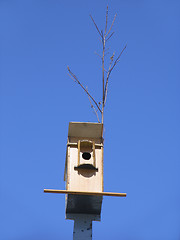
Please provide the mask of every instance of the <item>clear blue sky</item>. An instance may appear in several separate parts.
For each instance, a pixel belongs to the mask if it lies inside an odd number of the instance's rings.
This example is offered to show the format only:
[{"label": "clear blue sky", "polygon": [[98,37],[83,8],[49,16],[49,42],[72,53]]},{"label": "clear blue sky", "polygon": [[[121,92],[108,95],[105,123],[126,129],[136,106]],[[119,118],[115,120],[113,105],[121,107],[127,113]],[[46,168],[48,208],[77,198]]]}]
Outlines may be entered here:
[{"label": "clear blue sky", "polygon": [[101,68],[100,59],[93,53],[101,51],[98,35],[89,16],[92,14],[100,29],[104,28],[106,5],[109,4],[109,17],[111,21],[117,11],[117,17],[114,27],[116,33],[113,37],[110,46],[110,50],[120,52],[127,42],[127,48],[118,65],[112,74],[109,86],[109,93],[105,113],[105,134],[104,179],[105,191],[127,192],[127,199],[108,197],[104,197],[102,212],[102,222],[93,222],[93,239],[150,240],[180,240],[180,107],[180,70],[179,66],[180,58],[180,2],[175,0],[168,1],[164,0],[137,0],[87,1],[81,0],[71,1],[29,0],[0,1],[0,193],[0,239],[5,240],[42,240],[72,239],[73,221],[65,220],[65,200],[63,195],[49,194],[42,193],[44,188],[65,189],[63,178],[68,125],[69,121],[96,121],[96,117],[89,105],[89,100],[79,87],[67,76],[67,64],[81,81],[85,84],[96,99],[101,100]]}]

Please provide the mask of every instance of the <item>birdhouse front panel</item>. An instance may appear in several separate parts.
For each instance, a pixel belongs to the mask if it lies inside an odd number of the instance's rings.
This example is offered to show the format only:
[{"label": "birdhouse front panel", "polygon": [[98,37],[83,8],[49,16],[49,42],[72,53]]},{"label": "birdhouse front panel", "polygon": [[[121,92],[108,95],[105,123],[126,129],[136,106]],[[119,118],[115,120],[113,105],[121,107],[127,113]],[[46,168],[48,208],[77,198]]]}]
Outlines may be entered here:
[{"label": "birdhouse front panel", "polygon": [[[103,175],[102,160],[103,162],[102,153],[102,148],[98,146],[96,146],[96,142],[91,140],[84,142],[84,140],[74,139],[73,138],[73,143],[77,143],[77,147],[74,146],[68,147],[68,152],[67,175],[67,183],[66,188],[67,190],[80,191],[103,191]],[[88,143],[87,147],[83,144]],[[94,147],[91,146],[94,145]]]}]

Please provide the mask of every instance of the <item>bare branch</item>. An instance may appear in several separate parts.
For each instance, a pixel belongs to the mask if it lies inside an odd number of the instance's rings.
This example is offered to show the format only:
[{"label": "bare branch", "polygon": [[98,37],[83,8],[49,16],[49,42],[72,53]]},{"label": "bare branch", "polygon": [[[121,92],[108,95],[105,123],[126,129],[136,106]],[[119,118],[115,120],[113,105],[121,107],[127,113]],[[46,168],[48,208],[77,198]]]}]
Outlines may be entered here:
[{"label": "bare branch", "polygon": [[92,16],[90,15],[91,18],[97,30],[101,37],[102,37],[102,35],[94,20]]},{"label": "bare branch", "polygon": [[102,35],[102,42],[104,45],[104,37],[103,30],[101,30],[101,35],[102,33],[101,37]]},{"label": "bare branch", "polygon": [[104,99],[105,97],[104,101],[104,105],[105,105],[107,97],[108,83],[109,77],[111,66],[114,60],[115,51],[111,57],[110,56],[111,62],[110,60],[109,68],[107,74],[105,88],[105,94]]},{"label": "bare branch", "polygon": [[108,55],[109,53],[108,51],[105,55],[104,53],[104,57]]},{"label": "bare branch", "polygon": [[105,29],[104,33],[106,34],[107,29],[108,17],[108,6],[107,4],[106,17],[106,22]]},{"label": "bare branch", "polygon": [[101,120],[100,118],[102,125],[104,122],[104,108],[106,103],[109,81],[110,76],[117,63],[120,61],[120,58],[126,48],[126,44],[125,46],[121,52],[117,57],[115,60],[115,53],[112,54],[109,61],[109,66],[107,70],[105,69],[106,67],[106,59],[107,59],[106,55],[109,54],[108,49],[107,47],[106,49],[106,42],[109,41],[114,34],[115,33],[112,29],[114,25],[116,18],[117,14],[115,14],[112,22],[109,28],[109,26],[108,20],[109,22],[109,9],[107,4],[106,14],[105,27],[101,32],[97,25],[92,16],[90,14],[90,17],[99,35],[98,40],[100,40],[102,49],[102,54],[98,54],[96,51],[95,54],[97,55],[101,58],[102,82],[102,97],[101,102],[97,103],[96,101],[89,92],[88,90],[89,89],[84,87],[78,79],[71,71],[69,67],[67,67],[68,69],[68,74],[73,80],[75,82],[80,85],[80,86],[85,92],[88,96],[88,98],[90,102],[91,107],[94,111],[97,117],[99,123],[99,111],[101,114]]},{"label": "bare branch", "polygon": [[110,49],[108,48],[103,50],[105,51],[104,52],[108,51]]},{"label": "bare branch", "polygon": [[94,53],[102,59],[102,55],[101,57],[97,52]]},{"label": "bare branch", "polygon": [[105,90],[105,94],[104,105],[106,102],[107,96],[108,84],[109,78],[112,71],[116,65],[119,61],[122,54],[126,48],[127,47],[127,43],[119,55],[114,62],[113,66],[111,67],[113,61],[114,55],[115,54],[112,55],[110,64],[108,73],[107,74],[106,81]]},{"label": "bare branch", "polygon": [[111,69],[110,68],[110,72],[111,72],[117,63],[118,63],[121,56],[125,49],[126,49],[127,45],[127,43],[119,55],[116,59]]},{"label": "bare branch", "polygon": [[[96,115],[98,122],[100,123],[98,114],[95,108],[92,103],[90,98],[88,94],[89,102],[90,100],[91,109],[92,107]],[[87,92],[88,90],[88,88],[86,87]]]},{"label": "bare branch", "polygon": [[107,41],[112,37],[115,32],[111,32],[113,33],[108,37],[106,41]]},{"label": "bare branch", "polygon": [[71,71],[68,65],[67,68],[69,72],[69,74],[68,74],[73,80],[74,81],[81,86],[81,87],[87,94],[92,100],[95,104],[100,112],[101,114],[102,112],[99,106],[95,100],[90,94],[87,90],[87,89],[84,88],[84,87],[77,78]]},{"label": "bare branch", "polygon": [[115,14],[113,21],[109,30],[105,36],[105,37],[108,36],[108,35],[110,32],[114,24],[117,14]]},{"label": "bare branch", "polygon": [[104,82],[105,84],[104,78],[104,74],[105,76],[104,71],[105,73],[104,68],[105,61],[104,63],[105,57],[104,58],[105,50],[105,36],[103,35],[103,31],[102,33],[102,43],[103,47],[102,56],[102,83],[103,87],[102,100],[102,119],[101,121],[103,125],[104,121],[104,104],[105,94],[104,89],[105,91],[104,86],[105,86]]}]

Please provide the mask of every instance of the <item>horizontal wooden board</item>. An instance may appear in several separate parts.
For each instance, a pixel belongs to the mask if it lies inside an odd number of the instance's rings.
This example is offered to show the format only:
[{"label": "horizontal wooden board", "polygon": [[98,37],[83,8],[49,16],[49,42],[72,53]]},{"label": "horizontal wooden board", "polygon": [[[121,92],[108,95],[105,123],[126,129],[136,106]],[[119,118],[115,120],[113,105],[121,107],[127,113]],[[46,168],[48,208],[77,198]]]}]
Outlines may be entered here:
[{"label": "horizontal wooden board", "polygon": [[68,137],[75,137],[92,138],[100,138],[102,137],[102,133],[103,125],[101,123],[83,122],[70,122],[69,125]]},{"label": "horizontal wooden board", "polygon": [[122,197],[126,197],[126,193],[122,193],[106,192],[94,192],[80,191],[76,191],[64,190],[48,189],[44,189],[44,192],[49,193],[55,193],[68,194],[83,195],[88,195],[103,196],[111,196]]}]

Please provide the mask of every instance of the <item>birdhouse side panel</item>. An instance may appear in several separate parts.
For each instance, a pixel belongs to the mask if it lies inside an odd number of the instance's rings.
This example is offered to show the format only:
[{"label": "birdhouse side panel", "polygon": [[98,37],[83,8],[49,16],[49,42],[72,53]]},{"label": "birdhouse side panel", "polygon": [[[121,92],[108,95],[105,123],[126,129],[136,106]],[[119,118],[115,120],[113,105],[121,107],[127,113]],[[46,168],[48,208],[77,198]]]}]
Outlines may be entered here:
[{"label": "birdhouse side panel", "polygon": [[71,184],[73,177],[73,176],[75,173],[74,174],[74,170],[73,166],[77,165],[78,161],[77,154],[78,156],[78,148],[76,147],[68,147],[67,165],[67,178],[66,189],[68,190],[72,190],[72,186],[71,188],[72,182]]}]

